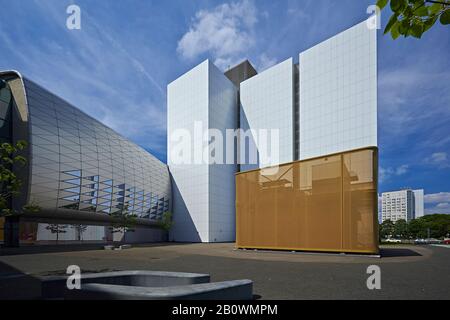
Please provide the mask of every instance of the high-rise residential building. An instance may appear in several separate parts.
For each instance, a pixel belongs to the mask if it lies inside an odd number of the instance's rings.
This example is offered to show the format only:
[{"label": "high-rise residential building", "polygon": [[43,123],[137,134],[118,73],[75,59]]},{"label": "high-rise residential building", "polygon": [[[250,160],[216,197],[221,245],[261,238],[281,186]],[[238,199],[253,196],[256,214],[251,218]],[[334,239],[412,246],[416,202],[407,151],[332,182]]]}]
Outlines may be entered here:
[{"label": "high-rise residential building", "polygon": [[382,222],[388,220],[395,222],[399,220],[404,220],[408,221],[414,219],[414,198],[412,190],[399,190],[401,191],[386,192],[382,194]]},{"label": "high-rise residential building", "polygon": [[[266,248],[361,252],[377,252],[377,178],[378,174],[377,131],[377,45],[376,30],[365,21],[301,53],[298,65],[290,58],[258,74],[247,60],[223,74],[207,60],[168,85],[168,165],[172,176],[174,219],[172,238],[177,241],[234,241],[237,234],[237,247],[250,248]],[[202,156],[194,146],[203,146],[211,158],[211,145],[217,146],[217,139],[203,132],[209,129],[216,129],[220,132],[237,129],[237,145],[230,149],[237,151],[237,155],[222,157],[236,159],[236,165],[214,163],[209,160],[200,164],[194,159]],[[218,144],[224,146],[231,142],[226,139]],[[183,140],[182,136],[194,137],[188,142]]]},{"label": "high-rise residential building", "polygon": [[395,222],[399,220],[404,220],[409,221],[420,217],[424,215],[424,204],[423,199],[424,193],[424,189],[416,190],[407,189],[403,190],[382,193],[381,214],[381,222],[388,220]]}]

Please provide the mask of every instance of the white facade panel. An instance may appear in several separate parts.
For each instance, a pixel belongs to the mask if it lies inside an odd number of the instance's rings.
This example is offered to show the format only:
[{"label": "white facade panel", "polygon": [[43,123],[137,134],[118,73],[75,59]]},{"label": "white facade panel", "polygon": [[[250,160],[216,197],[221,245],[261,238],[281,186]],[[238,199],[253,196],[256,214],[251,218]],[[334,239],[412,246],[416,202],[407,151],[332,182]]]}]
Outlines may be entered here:
[{"label": "white facade panel", "polygon": [[415,213],[414,215],[416,219],[421,217],[424,216],[424,190],[422,189],[418,189],[420,190],[413,190],[414,198],[415,209]]},{"label": "white facade panel", "polygon": [[[191,242],[208,241],[209,237],[208,200],[208,166],[203,164],[201,160],[194,163],[194,147],[194,128],[195,122],[201,124],[200,134],[207,129],[208,119],[208,76],[209,62],[205,61],[176,80],[168,85],[168,126],[168,164],[172,179],[172,194],[173,220],[174,224],[171,230],[171,239],[175,241],[184,241]],[[185,162],[181,163],[174,157],[186,158]],[[176,153],[176,149],[185,150],[184,155],[182,151]],[[184,136],[183,132],[191,136]],[[179,141],[173,141],[178,137]],[[178,132],[181,136],[176,136]]]},{"label": "white facade panel", "polygon": [[299,59],[300,110],[299,114],[300,132],[300,160],[371,146],[377,146],[377,50],[376,29],[370,29],[365,21],[301,53]]},{"label": "white facade panel", "polygon": [[[217,130],[225,139],[221,142],[216,140],[217,146],[222,145],[224,151],[222,158],[218,150],[212,150],[212,144],[210,147],[210,154],[215,156],[219,163],[213,163],[212,158],[209,163],[209,235],[209,242],[223,242],[235,240],[235,183],[236,163],[226,164],[226,150],[225,146],[226,142],[226,129],[231,129],[235,130],[237,125],[237,90],[230,80],[224,76],[225,75],[211,63],[209,77],[209,128]],[[219,161],[223,158],[223,162]]]},{"label": "white facade panel", "polygon": [[[217,148],[222,148],[219,144],[220,140],[213,139],[217,144],[212,143],[210,138],[205,139],[209,129],[215,129],[225,138],[227,129],[235,129],[236,124],[237,94],[234,86],[210,61],[206,61],[168,85],[168,163],[172,178],[174,226],[171,231],[171,239],[176,241],[199,242],[234,241],[235,235],[234,183],[235,165],[229,165],[223,164],[226,155],[224,149],[223,158],[207,156],[211,154],[218,155],[213,150],[213,144]],[[189,135],[190,139],[180,139],[181,130]],[[188,150],[186,157],[179,157],[180,150]],[[179,161],[186,158],[186,162]]]},{"label": "white facade panel", "polygon": [[[241,171],[245,171],[267,166],[258,156],[257,163],[249,163],[249,145],[256,146],[259,156],[261,152],[261,135],[258,134],[258,130],[262,129],[273,130],[278,130],[279,136],[278,160],[270,163],[272,165],[290,162],[294,161],[293,148],[293,118],[294,96],[294,70],[293,59],[291,58],[241,83],[240,90],[240,117],[241,129],[246,130],[251,129],[256,131],[251,134],[252,140],[250,144],[242,138],[240,144],[246,143],[246,149],[247,157],[241,156],[241,163],[246,162],[241,165]],[[269,132],[268,139],[268,155],[274,155],[271,149],[278,147],[270,143],[271,136]]]}]

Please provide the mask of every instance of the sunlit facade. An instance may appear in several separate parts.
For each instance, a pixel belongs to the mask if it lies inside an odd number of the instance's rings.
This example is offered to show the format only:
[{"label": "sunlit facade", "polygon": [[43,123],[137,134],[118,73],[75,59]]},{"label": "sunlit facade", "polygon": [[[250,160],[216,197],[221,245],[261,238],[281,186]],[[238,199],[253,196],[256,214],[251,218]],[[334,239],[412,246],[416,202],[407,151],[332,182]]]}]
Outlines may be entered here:
[{"label": "sunlit facade", "polygon": [[[168,85],[168,163],[172,179],[173,192],[174,224],[171,234],[171,239],[175,241],[190,242],[217,242],[234,240],[235,234],[235,220],[234,207],[235,189],[234,174],[236,170],[236,164],[226,164],[223,157],[215,159],[210,158],[212,146],[209,144],[208,129],[218,130],[224,137],[227,129],[235,129],[237,113],[236,105],[237,97],[237,90],[231,81],[210,61],[206,60]],[[224,147],[223,141],[218,148]]]},{"label": "sunlit facade", "polygon": [[[169,161],[169,166],[176,189],[174,197],[174,217],[178,225],[173,232],[173,238],[207,242],[220,241],[235,241],[238,248],[255,248],[373,253],[378,253],[377,205],[378,173],[377,104],[377,46],[376,29],[363,22],[299,54],[298,65],[290,58],[259,73],[246,61],[224,72],[237,89],[237,97],[230,96],[226,104],[210,98],[213,93],[225,97],[230,84],[220,86],[211,83],[209,69],[219,78],[224,77],[211,62],[204,62],[170,84],[168,90],[168,114],[169,156],[173,150],[171,137],[175,131],[194,127],[195,121],[207,119],[221,110],[220,118],[229,120],[225,126],[223,121],[218,128],[239,128],[237,166],[220,171],[220,179],[211,179],[207,166],[179,166]],[[223,220],[209,218],[217,214],[230,223],[236,214],[236,237],[217,238],[208,233],[220,226],[228,226]],[[236,208],[224,206],[224,210],[215,210],[213,204],[224,201],[234,204],[235,198],[229,194],[236,190]],[[216,128],[211,120],[203,129]],[[236,174],[235,183],[230,183],[229,176]],[[274,143],[270,136],[275,133],[278,139]],[[267,162],[260,161],[264,150]],[[202,175],[193,174],[197,170],[204,170]],[[231,121],[237,109],[237,119]],[[195,236],[185,238],[186,232]],[[265,136],[260,136],[260,130],[265,131]]]}]

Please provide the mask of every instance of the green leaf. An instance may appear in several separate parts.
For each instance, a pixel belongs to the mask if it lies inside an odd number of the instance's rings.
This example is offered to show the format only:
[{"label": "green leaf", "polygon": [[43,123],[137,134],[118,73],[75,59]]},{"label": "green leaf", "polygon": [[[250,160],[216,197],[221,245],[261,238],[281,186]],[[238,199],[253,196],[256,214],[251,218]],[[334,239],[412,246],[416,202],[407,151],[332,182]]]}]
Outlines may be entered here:
[{"label": "green leaf", "polygon": [[445,10],[442,14],[441,13],[440,20],[441,24],[446,25],[450,24],[450,9]]},{"label": "green leaf", "polygon": [[394,24],[391,29],[391,35],[394,40],[396,40],[400,35],[400,33],[398,29],[400,24],[398,22]]},{"label": "green leaf", "polygon": [[377,6],[381,9],[382,9],[387,5],[388,1],[389,0],[378,0],[376,4],[376,6]]},{"label": "green leaf", "polygon": [[437,21],[438,17],[439,16],[436,16],[432,17],[428,19],[424,22],[424,32],[428,31],[435,23]]},{"label": "green leaf", "polygon": [[440,4],[436,3],[428,7],[430,15],[437,14],[442,9],[442,5]]},{"label": "green leaf", "polygon": [[393,14],[395,15],[392,15],[388,22],[388,23],[384,31],[384,34],[388,33],[390,31],[394,24],[398,22],[397,17],[398,19],[398,14]]},{"label": "green leaf", "polygon": [[407,20],[405,19],[400,22],[399,21],[398,30],[401,35],[407,36],[409,31],[411,27],[410,20]]},{"label": "green leaf", "polygon": [[417,38],[421,38],[422,35],[424,31],[424,28],[422,23],[414,23],[411,28],[411,35]]},{"label": "green leaf", "polygon": [[416,14],[414,15],[424,17],[429,15],[428,8],[429,7],[423,6],[413,12]]},{"label": "green leaf", "polygon": [[391,0],[390,5],[392,11],[396,13],[400,13],[404,10],[407,5],[406,0]]}]

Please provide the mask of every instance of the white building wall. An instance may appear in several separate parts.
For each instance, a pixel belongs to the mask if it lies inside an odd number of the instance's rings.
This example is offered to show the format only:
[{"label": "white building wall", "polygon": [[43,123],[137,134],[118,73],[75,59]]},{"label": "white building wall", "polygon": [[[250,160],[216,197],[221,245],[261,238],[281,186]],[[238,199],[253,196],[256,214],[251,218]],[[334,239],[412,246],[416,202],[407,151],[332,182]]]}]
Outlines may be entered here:
[{"label": "white building wall", "polygon": [[[207,129],[208,121],[208,78],[209,62],[205,61],[168,85],[168,112],[168,164],[172,179],[173,209],[173,225],[170,236],[171,240],[192,242],[209,241],[208,196],[208,166],[202,163],[202,158],[194,159],[194,142],[200,142],[200,151],[205,148],[200,139],[194,137],[194,123],[199,121],[202,125],[200,129],[200,136]],[[175,156],[175,146],[183,148],[190,154],[184,154],[188,163],[176,163]],[[186,130],[192,138],[173,142],[178,129]],[[197,164],[191,162],[197,160]]]},{"label": "white building wall", "polygon": [[[38,223],[38,226],[36,238],[37,241],[56,241],[57,237],[59,241],[106,241],[106,235],[105,230],[109,227],[102,226],[84,225],[82,231],[80,240],[79,235],[77,228],[73,225],[59,224],[60,234],[53,233],[49,227],[51,225],[44,223]],[[57,230],[54,226],[53,230],[56,231]]]},{"label": "white building wall", "polygon": [[[293,59],[290,58],[241,83],[240,90],[240,123],[243,130],[253,129],[253,130],[266,129],[270,130],[273,129],[279,130],[279,160],[270,164],[277,164],[291,162],[294,160],[293,149],[293,116],[294,94],[294,70]],[[248,152],[250,151],[248,142],[246,142],[246,149],[247,157],[241,156],[241,162],[245,162],[246,164],[241,165],[241,171],[245,171],[267,166],[259,161],[255,164],[249,163]],[[256,146],[259,154],[259,146],[258,135],[252,137],[251,145]],[[278,147],[269,143],[268,142],[269,148]],[[239,143],[244,143],[243,137]]]},{"label": "white building wall", "polygon": [[300,110],[299,114],[300,132],[300,160],[371,146],[377,146],[377,50],[376,29],[369,29],[365,21],[301,53],[299,58]]},{"label": "white building wall", "polygon": [[[217,129],[225,135],[225,129],[235,129],[237,92],[234,86],[212,63],[207,60],[168,85],[168,163],[172,178],[174,224],[170,237],[173,241],[195,242],[233,241],[235,236],[234,183],[235,165],[212,164],[210,158],[204,159],[204,153],[209,154],[210,148],[203,134],[210,128]],[[189,150],[191,163],[176,163],[175,154],[183,145],[185,150]],[[183,129],[193,137],[182,142],[173,140],[177,129]]]},{"label": "white building wall", "polygon": [[416,219],[421,217],[424,216],[424,190],[422,189],[418,189],[420,190],[413,190],[414,198],[414,204],[415,206],[414,215]]},{"label": "white building wall", "polygon": [[[224,138],[222,145],[224,150],[223,157],[223,164],[210,161],[209,172],[209,242],[223,242],[235,240],[235,180],[236,166],[235,162],[231,164],[225,164],[226,156],[225,143],[226,145],[226,129],[231,129],[235,130],[237,125],[237,91],[234,85],[223,74],[223,73],[212,64],[210,64],[209,81],[209,128],[214,128],[221,132]],[[209,151],[214,155],[219,156],[212,149],[212,144]]]}]

